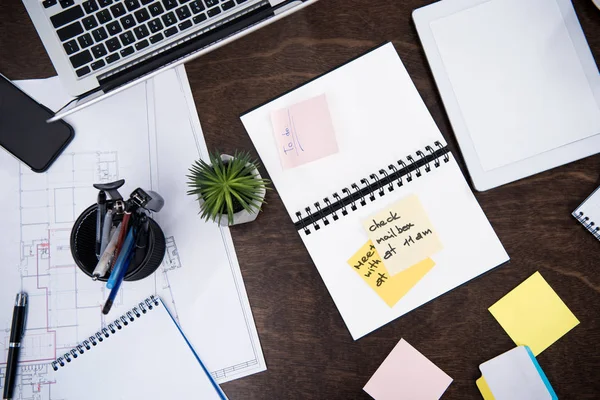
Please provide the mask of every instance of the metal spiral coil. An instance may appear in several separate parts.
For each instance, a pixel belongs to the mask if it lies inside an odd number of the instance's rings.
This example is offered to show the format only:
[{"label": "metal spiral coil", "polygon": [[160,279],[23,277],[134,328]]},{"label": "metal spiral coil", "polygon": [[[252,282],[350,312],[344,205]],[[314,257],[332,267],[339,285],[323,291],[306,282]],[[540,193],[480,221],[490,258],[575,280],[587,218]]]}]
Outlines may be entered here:
[{"label": "metal spiral coil", "polygon": [[[342,211],[342,215],[345,216],[348,214],[346,207],[346,206],[342,201],[342,199],[336,191],[335,193],[334,191],[333,196],[337,203],[341,203],[342,207],[341,209]],[[343,190],[348,191],[347,187],[346,189],[345,187]],[[342,192],[345,193],[344,191]]]},{"label": "metal spiral coil", "polygon": [[[311,234],[311,230],[321,230],[321,225],[326,226],[344,216],[348,215],[349,211],[356,211],[359,205],[363,207],[367,205],[367,201],[372,202],[390,192],[394,191],[395,186],[401,187],[406,183],[410,183],[413,179],[418,178],[440,167],[442,162],[446,163],[450,161],[449,148],[437,140],[432,146],[427,146],[422,150],[415,151],[415,156],[409,155],[399,160],[394,164],[389,164],[386,169],[379,169],[377,173],[368,174],[368,178],[362,178],[357,182],[341,189],[342,196],[335,191],[330,197],[325,197],[322,201],[318,201],[300,211],[295,213],[297,221],[294,223],[298,231],[302,230],[307,235]],[[600,228],[596,229],[600,236]]]},{"label": "metal spiral coil", "polygon": [[[335,209],[332,213],[332,218],[335,222],[336,221],[340,218],[339,217],[336,210]],[[331,207],[331,202],[326,196],[323,200],[326,205],[326,207]],[[337,193],[332,194],[335,196]]]},{"label": "metal spiral coil", "polygon": [[[446,163],[449,162],[450,158],[448,154],[448,152],[446,152],[443,157],[443,161]],[[437,141],[433,144],[440,149],[442,149],[445,147],[438,141]]]},{"label": "metal spiral coil", "polygon": [[[397,175],[399,175],[399,171],[395,165],[391,164],[388,167],[389,170],[392,171],[392,174]],[[399,188],[403,186],[402,176],[399,176],[396,181]]]},{"label": "metal spiral coil", "polygon": [[[378,184],[380,181],[379,176],[376,174],[371,174],[370,177],[370,179],[375,181]],[[385,195],[385,188],[381,187],[378,191],[379,196],[381,197]]]},{"label": "metal spiral coil", "polygon": [[394,189],[393,181],[391,181],[388,173],[384,169],[380,169],[379,172],[380,175],[383,175],[384,178],[383,179],[388,182],[388,184],[387,188],[389,192],[392,192]]},{"label": "metal spiral coil", "polygon": [[[139,318],[149,310],[151,310],[155,307],[160,305],[159,299],[154,296],[150,296],[141,303],[116,319],[100,330],[55,360],[51,362],[51,366],[55,372],[61,367],[63,367],[96,346],[104,340],[114,334],[125,326]],[[141,314],[139,310],[142,310]]]},{"label": "metal spiral coil", "polygon": [[323,212],[319,202],[317,202],[313,204],[320,218],[324,224],[325,226],[329,224],[329,222],[326,215]]},{"label": "metal spiral coil", "polygon": [[589,217],[584,214],[583,212],[579,212],[578,214],[573,214],[573,215],[584,227],[587,230],[598,239],[600,240],[600,226],[596,225],[595,221],[591,221]]},{"label": "metal spiral coil", "polygon": [[[360,190],[357,184],[355,183],[354,182],[351,186],[356,192],[360,194]],[[360,201],[361,206],[364,206],[366,203],[363,196],[362,198],[361,196]],[[357,210],[355,202],[353,202],[351,208],[352,212],[353,211]]]}]

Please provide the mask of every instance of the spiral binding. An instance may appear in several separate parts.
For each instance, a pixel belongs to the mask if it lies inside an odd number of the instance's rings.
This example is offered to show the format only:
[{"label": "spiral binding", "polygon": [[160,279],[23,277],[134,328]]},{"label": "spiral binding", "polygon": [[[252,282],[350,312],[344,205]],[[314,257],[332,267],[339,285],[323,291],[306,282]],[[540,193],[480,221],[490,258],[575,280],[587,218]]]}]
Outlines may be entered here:
[{"label": "spiral binding", "polygon": [[50,363],[54,371],[58,371],[60,367],[64,367],[69,363],[108,338],[112,335],[116,334],[118,330],[122,329],[155,307],[160,305],[159,299],[154,296],[150,297],[139,303],[138,306],[134,307],[106,326],[63,355]]},{"label": "spiral binding", "polygon": [[578,213],[577,211],[573,213],[573,215],[583,226],[599,240],[600,240],[600,226],[596,225],[595,221],[590,221],[589,217],[584,214],[586,213],[579,211]]},{"label": "spiral binding", "polygon": [[311,226],[315,231],[321,229],[321,225],[326,226],[344,216],[348,215],[349,211],[357,211],[358,205],[365,206],[368,200],[372,202],[376,200],[377,196],[382,197],[388,192],[393,192],[396,186],[400,187],[416,178],[420,177],[425,173],[431,172],[433,168],[439,168],[443,162],[447,163],[450,159],[448,147],[437,141],[431,146],[426,146],[424,151],[419,150],[414,155],[409,155],[393,164],[388,165],[387,169],[382,169],[363,178],[347,187],[341,189],[342,197],[338,192],[334,192],[330,197],[325,197],[322,202],[319,201],[295,213],[297,220],[294,225],[298,231],[302,231],[307,235],[311,234]]}]

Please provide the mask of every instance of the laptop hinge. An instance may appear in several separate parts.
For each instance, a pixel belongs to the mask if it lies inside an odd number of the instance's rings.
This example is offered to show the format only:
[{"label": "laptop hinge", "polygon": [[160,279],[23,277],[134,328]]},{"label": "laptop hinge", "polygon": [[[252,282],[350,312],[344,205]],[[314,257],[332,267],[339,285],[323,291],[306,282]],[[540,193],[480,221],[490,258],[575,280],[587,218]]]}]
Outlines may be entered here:
[{"label": "laptop hinge", "polygon": [[[274,16],[274,8],[267,3],[263,6],[246,14],[241,19],[233,20],[213,29],[205,34],[199,35],[152,57],[137,63],[126,69],[99,80],[100,85],[99,89],[106,93],[165,66],[178,61],[213,44],[248,28],[270,17]],[[289,0],[284,3],[291,2],[294,0]]]}]

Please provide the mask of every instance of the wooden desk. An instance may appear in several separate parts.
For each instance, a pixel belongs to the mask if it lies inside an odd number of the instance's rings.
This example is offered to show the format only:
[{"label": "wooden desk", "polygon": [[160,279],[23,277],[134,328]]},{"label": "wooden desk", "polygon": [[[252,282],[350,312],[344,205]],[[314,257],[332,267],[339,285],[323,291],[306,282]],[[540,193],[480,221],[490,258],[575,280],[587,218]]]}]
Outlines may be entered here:
[{"label": "wooden desk", "polygon": [[[536,270],[541,272],[582,323],[537,358],[561,399],[600,399],[600,244],[570,216],[570,212],[599,184],[600,154],[476,196],[512,259],[511,263],[475,280],[414,311],[354,343],[275,191],[268,192],[266,208],[255,223],[232,228],[233,236],[269,371],[223,385],[231,399],[368,399],[362,387],[401,337],[407,340],[454,379],[444,399],[479,399],[474,380],[480,375],[477,365],[515,346],[486,309]],[[411,19],[411,11],[432,0],[323,0],[309,8],[186,65],[209,148],[231,153],[237,149],[255,150],[238,117],[240,113],[331,68],[387,40],[392,40],[435,120],[458,159],[462,159]],[[11,79],[42,78],[56,74],[20,0],[0,1],[0,71]],[[589,0],[573,0],[596,60],[600,60],[600,13]]]}]

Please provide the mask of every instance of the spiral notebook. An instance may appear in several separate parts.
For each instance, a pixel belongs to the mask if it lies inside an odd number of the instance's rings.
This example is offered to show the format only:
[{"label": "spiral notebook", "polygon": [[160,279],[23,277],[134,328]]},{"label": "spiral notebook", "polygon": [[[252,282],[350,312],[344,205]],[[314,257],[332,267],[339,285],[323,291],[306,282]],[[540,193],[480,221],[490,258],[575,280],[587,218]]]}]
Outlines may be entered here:
[{"label": "spiral notebook", "polygon": [[[454,158],[419,95],[392,44],[387,43],[277,98],[242,115],[241,119],[318,270],[337,306],[353,338],[357,339],[446,292],[509,260],[508,256],[469,188]],[[411,258],[424,257],[419,264],[386,279],[366,281],[372,277],[380,277],[375,260],[367,260],[371,255],[369,230],[363,226],[379,213],[393,212],[394,207],[404,209],[409,217],[420,214],[419,219],[432,227],[436,241]],[[386,294],[378,290],[384,285],[400,276]],[[286,119],[290,123],[285,129],[275,132]],[[394,268],[403,269],[401,256]],[[283,157],[294,157],[293,163]],[[363,258],[369,263],[361,266]],[[414,204],[413,213],[407,211]],[[359,260],[352,266],[351,260]]]},{"label": "spiral notebook", "polygon": [[600,240],[600,186],[575,210],[572,214],[587,230],[599,240]]},{"label": "spiral notebook", "polygon": [[92,335],[86,340],[60,356],[48,366],[51,373],[47,382],[41,382],[40,388],[48,383],[50,398],[67,400],[92,399],[102,400],[107,399],[147,400],[180,399],[226,400],[226,397],[209,373],[159,298],[152,296]]}]

